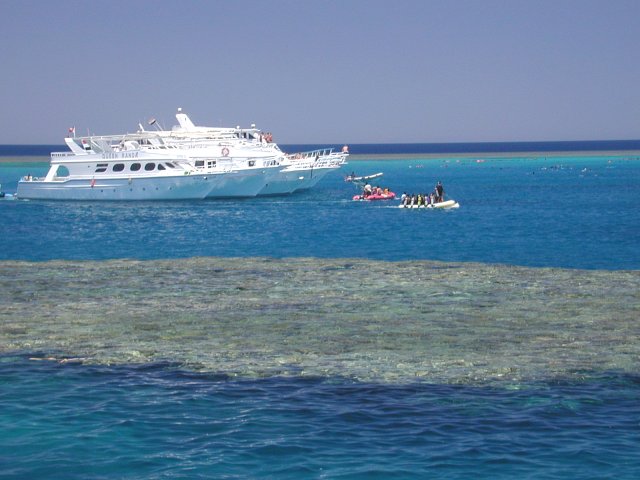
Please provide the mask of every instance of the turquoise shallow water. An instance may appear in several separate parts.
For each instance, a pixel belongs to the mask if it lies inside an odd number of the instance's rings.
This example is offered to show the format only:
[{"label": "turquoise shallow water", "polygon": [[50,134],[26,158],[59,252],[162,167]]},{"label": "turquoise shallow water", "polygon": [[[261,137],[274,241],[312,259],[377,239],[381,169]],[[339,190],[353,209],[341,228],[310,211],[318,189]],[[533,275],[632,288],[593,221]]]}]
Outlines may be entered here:
[{"label": "turquoise shallow water", "polygon": [[[314,190],[289,197],[232,201],[118,204],[0,201],[0,226],[4,239],[0,257],[0,475],[5,478],[636,478],[640,474],[639,369],[640,163],[635,156],[541,156],[493,158],[407,156],[393,161],[359,157],[338,174],[326,177]],[[438,179],[462,207],[454,211],[406,211],[389,204],[351,202],[355,189],[341,178],[352,170],[361,173],[384,172],[382,186],[411,193],[431,189]],[[0,163],[2,190],[11,191],[18,176],[46,170],[46,163]]]},{"label": "turquoise shallow water", "polygon": [[155,261],[114,260],[106,261],[0,262],[0,345],[5,352],[44,351],[44,357],[62,361],[81,358],[84,363],[117,364],[172,362],[194,370],[240,377],[303,376],[343,377],[370,382],[395,383],[413,382],[518,385],[532,382],[599,375],[611,371],[634,375],[640,367],[640,326],[640,272],[529,268],[462,263],[302,259],[204,258]]}]

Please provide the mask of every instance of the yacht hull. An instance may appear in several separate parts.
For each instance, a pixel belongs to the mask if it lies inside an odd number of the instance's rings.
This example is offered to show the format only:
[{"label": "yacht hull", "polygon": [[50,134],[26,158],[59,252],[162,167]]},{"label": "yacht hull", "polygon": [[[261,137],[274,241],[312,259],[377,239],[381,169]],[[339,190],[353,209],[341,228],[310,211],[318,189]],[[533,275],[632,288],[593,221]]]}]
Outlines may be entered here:
[{"label": "yacht hull", "polygon": [[215,187],[211,189],[207,195],[207,198],[226,198],[249,197],[255,197],[262,190],[269,179],[276,175],[280,167],[268,167],[264,169],[257,169],[241,170],[225,174],[225,180]]},{"label": "yacht hull", "polygon": [[321,167],[319,168],[285,168],[274,178],[266,184],[259,194],[262,196],[287,194],[311,188],[317,184],[328,172],[339,167]]},{"label": "yacht hull", "polygon": [[210,191],[220,183],[221,177],[214,175],[184,175],[180,176],[134,178],[127,179],[123,178],[77,179],[59,179],[51,181],[41,180],[22,180],[18,183],[17,197],[21,199],[44,200],[89,200],[120,201],[201,199],[206,197]]}]

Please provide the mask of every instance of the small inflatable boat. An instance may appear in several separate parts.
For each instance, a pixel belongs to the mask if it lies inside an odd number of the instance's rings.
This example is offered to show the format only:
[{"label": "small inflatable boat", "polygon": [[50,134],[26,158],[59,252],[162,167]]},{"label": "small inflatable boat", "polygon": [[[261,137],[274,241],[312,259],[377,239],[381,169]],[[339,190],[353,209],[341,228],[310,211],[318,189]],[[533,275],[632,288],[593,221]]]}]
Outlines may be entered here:
[{"label": "small inflatable boat", "polygon": [[379,194],[371,194],[365,197],[364,195],[357,195],[353,196],[353,201],[364,200],[372,201],[375,200],[390,200],[395,199],[395,193],[393,192],[389,192],[385,193]]}]

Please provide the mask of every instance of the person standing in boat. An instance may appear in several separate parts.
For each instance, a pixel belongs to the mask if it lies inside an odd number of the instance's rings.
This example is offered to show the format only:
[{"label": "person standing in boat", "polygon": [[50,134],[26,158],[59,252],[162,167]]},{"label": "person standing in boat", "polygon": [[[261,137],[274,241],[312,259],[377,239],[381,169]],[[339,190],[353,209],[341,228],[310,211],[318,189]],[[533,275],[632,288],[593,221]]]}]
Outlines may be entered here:
[{"label": "person standing in boat", "polygon": [[439,180],[435,188],[437,199],[436,199],[438,203],[443,202],[444,200],[444,189],[442,184]]}]

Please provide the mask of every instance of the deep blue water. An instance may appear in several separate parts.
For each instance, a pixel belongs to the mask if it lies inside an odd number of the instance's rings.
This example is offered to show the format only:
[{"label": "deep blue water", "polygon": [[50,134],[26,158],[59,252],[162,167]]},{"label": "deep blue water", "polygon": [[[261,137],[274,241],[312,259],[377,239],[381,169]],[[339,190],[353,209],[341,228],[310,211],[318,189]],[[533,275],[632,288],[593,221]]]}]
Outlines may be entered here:
[{"label": "deep blue water", "polygon": [[[349,149],[352,154],[360,155],[385,154],[441,154],[445,155],[478,153],[482,154],[491,153],[555,152],[636,151],[640,150],[640,140],[598,140],[596,141],[546,141],[524,142],[485,142],[463,143],[413,143],[391,144],[350,144]],[[281,145],[282,149],[288,152],[324,148],[328,145]],[[338,151],[343,145],[329,145]]]},{"label": "deep blue water", "polygon": [[[640,474],[640,380],[627,374],[585,375],[582,381],[564,382],[554,378],[517,386],[487,387],[474,385],[372,384],[340,378],[279,377],[257,380],[237,379],[222,372],[210,376],[184,371],[178,365],[96,366],[28,360],[38,352],[18,352],[0,357],[0,470],[1,478],[519,478],[637,478]],[[527,266],[616,270],[640,269],[640,159],[637,154],[610,156],[547,156],[545,152],[564,149],[538,146],[535,157],[456,157],[456,153],[498,151],[495,145],[489,150],[449,150],[440,158],[420,158],[425,146],[350,146],[357,156],[341,172],[328,175],[313,190],[285,197],[240,200],[152,203],[109,203],[0,201],[1,260],[148,259],[205,256],[244,257],[357,257],[381,260],[417,260],[466,261]],[[380,183],[399,193],[429,191],[439,179],[461,207],[451,211],[400,210],[395,202],[352,202],[355,187],[342,180],[351,171],[361,174],[385,172]],[[1,146],[0,153],[15,158],[14,163],[0,163],[0,182],[4,191],[15,191],[17,179],[23,174],[42,175],[47,169],[46,157],[41,163],[23,163],[18,155],[39,156],[43,152],[24,147],[12,152]],[[405,159],[381,160],[367,154],[407,154]],[[638,145],[616,143],[605,148],[615,150]],[[530,151],[536,148],[512,146],[511,151]]]},{"label": "deep blue water", "polygon": [[[349,144],[350,152],[357,155],[368,154],[443,154],[447,155],[469,153],[511,153],[534,152],[583,152],[606,151],[640,151],[640,140],[597,140],[595,141],[557,141],[511,142],[431,143],[368,144]],[[68,148],[62,144],[57,145],[0,145],[0,157],[41,155],[46,156],[52,151],[64,151]],[[286,152],[306,151],[331,147],[337,150],[342,148],[343,144],[281,144],[281,149]]]},{"label": "deep blue water", "polygon": [[50,152],[56,151],[64,151],[69,149],[64,145],[60,144],[50,145],[45,144],[37,145],[21,145],[18,144],[14,145],[0,145],[0,157],[7,157],[11,158],[14,157],[37,156],[49,156]]},{"label": "deep blue water", "polygon": [[165,364],[136,367],[92,367],[29,361],[23,357],[0,358],[0,425],[1,431],[0,470],[4,479],[39,478],[90,479],[117,478],[601,478],[636,479],[640,466],[639,445],[640,381],[637,377],[602,377],[578,384],[562,382],[509,391],[491,388],[413,384],[393,386],[355,383],[340,379],[306,378],[279,378],[232,381],[222,376],[193,374]]}]

